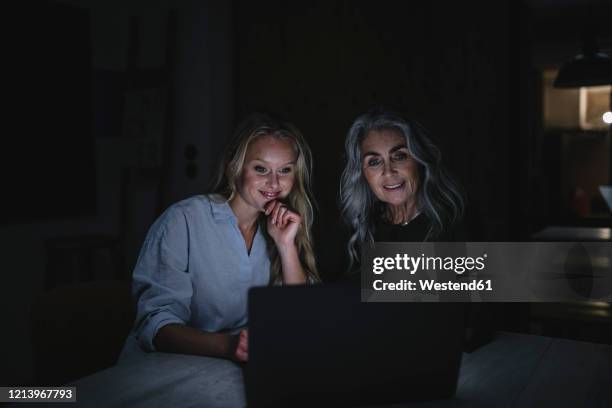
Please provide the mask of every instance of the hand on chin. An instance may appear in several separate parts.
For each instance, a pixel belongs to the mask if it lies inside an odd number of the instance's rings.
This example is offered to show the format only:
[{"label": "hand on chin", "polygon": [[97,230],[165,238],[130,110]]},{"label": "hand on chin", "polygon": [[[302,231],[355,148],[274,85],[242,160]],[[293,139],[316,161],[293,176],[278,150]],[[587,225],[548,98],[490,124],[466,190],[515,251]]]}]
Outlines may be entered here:
[{"label": "hand on chin", "polygon": [[265,204],[264,209],[264,213],[267,217],[267,228],[268,232],[276,244],[279,250],[283,249],[294,244],[295,239],[301,223],[301,217],[296,211],[279,200],[273,200]]}]

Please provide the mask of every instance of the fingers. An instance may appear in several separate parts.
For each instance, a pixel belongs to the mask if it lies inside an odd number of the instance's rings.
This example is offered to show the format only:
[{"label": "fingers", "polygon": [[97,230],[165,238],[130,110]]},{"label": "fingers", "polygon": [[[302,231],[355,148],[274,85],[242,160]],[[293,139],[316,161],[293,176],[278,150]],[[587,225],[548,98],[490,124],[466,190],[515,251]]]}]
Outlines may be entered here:
[{"label": "fingers", "polygon": [[248,343],[244,342],[240,342],[237,348],[237,353],[241,353],[245,355],[249,354],[248,353]]},{"label": "fingers", "polygon": [[287,208],[283,205],[279,205],[275,211],[272,222],[280,227],[284,227],[283,226],[281,221],[283,220],[283,215],[287,212]]},{"label": "fingers", "polygon": [[264,213],[265,215],[269,215],[280,202],[277,200],[273,200],[265,204],[264,209]]},{"label": "fingers", "polygon": [[276,219],[275,223],[281,228],[285,228],[289,223],[295,223],[300,224],[301,220],[300,216],[295,212],[286,207],[279,209]]},{"label": "fingers", "polygon": [[248,360],[248,353],[245,351],[241,349],[237,349],[235,353],[235,357],[238,362],[241,362],[246,363]]},{"label": "fingers", "polygon": [[267,203],[265,209],[264,214],[269,216],[269,220],[271,223],[276,225],[279,221],[279,215],[282,215],[283,212],[286,211],[286,205],[278,200],[274,200]]},{"label": "fingers", "polygon": [[295,223],[299,225],[301,222],[301,217],[296,213],[290,210],[287,210],[282,216],[280,223],[281,227],[285,227],[286,226],[290,223]]},{"label": "fingers", "polygon": [[268,215],[268,222],[280,228],[284,228],[291,222],[299,224],[301,222],[301,218],[298,213],[279,200],[273,200],[268,203],[265,208],[264,214]]},{"label": "fingers", "polygon": [[248,330],[241,330],[239,335],[238,344],[235,351],[235,357],[237,361],[242,362],[248,362]]},{"label": "fingers", "polygon": [[286,205],[281,202],[277,202],[273,211],[270,216],[271,218],[271,222],[275,225],[279,226],[279,227],[283,226],[279,223],[282,219],[283,214],[287,211],[287,209]]},{"label": "fingers", "polygon": [[282,219],[282,215],[287,211],[287,206],[278,200],[274,200],[269,203],[266,207],[264,213],[269,216],[268,221],[275,225],[279,225],[280,220]]},{"label": "fingers", "polygon": [[245,349],[247,348],[248,344],[248,332],[245,328],[244,330],[241,330],[239,336],[239,345],[244,345]]}]

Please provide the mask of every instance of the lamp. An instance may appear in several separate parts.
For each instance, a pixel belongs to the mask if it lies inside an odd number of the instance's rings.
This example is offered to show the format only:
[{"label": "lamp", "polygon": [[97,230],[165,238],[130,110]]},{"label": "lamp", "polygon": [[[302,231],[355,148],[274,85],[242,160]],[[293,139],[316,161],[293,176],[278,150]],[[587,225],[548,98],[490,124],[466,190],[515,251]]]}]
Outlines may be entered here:
[{"label": "lamp", "polygon": [[612,60],[607,54],[600,52],[597,41],[593,38],[584,42],[582,52],[573,59],[562,66],[553,84],[554,87],[561,88],[567,88],[606,85],[612,84]]}]

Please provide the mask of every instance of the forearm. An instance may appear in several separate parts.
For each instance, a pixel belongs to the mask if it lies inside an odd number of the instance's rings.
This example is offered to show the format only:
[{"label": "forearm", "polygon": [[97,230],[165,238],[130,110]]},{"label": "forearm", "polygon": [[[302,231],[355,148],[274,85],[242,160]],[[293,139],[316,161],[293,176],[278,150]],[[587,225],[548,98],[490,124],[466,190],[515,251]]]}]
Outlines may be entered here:
[{"label": "forearm", "polygon": [[154,345],[158,351],[187,354],[226,358],[232,358],[232,354],[236,344],[237,338],[229,333],[212,333],[204,332],[188,326],[177,324],[169,324],[160,328],[154,339]]},{"label": "forearm", "polygon": [[301,264],[296,246],[292,245],[286,248],[279,248],[279,252],[281,263],[283,282],[285,285],[306,284],[306,276]]}]

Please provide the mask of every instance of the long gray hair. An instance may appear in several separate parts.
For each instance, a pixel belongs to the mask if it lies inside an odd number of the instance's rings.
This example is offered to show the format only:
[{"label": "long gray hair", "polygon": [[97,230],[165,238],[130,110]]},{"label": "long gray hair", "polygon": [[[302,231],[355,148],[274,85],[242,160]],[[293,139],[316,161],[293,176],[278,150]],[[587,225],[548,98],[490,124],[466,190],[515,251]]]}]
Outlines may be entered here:
[{"label": "long gray hair", "polygon": [[352,124],[345,141],[345,154],[346,164],[341,177],[340,192],[341,213],[344,221],[351,230],[352,234],[347,245],[350,259],[350,267],[358,261],[362,244],[374,242],[373,235],[376,218],[382,213],[384,205],[373,193],[362,172],[362,152],[361,144],[370,131],[394,130],[400,132],[406,140],[407,148],[419,167],[419,180],[417,194],[417,208],[430,220],[430,227],[425,240],[435,239],[447,230],[462,217],[465,199],[461,186],[446,172],[441,163],[441,155],[438,149],[427,135],[425,129],[415,121],[406,119],[393,112],[377,108],[359,116]]}]

